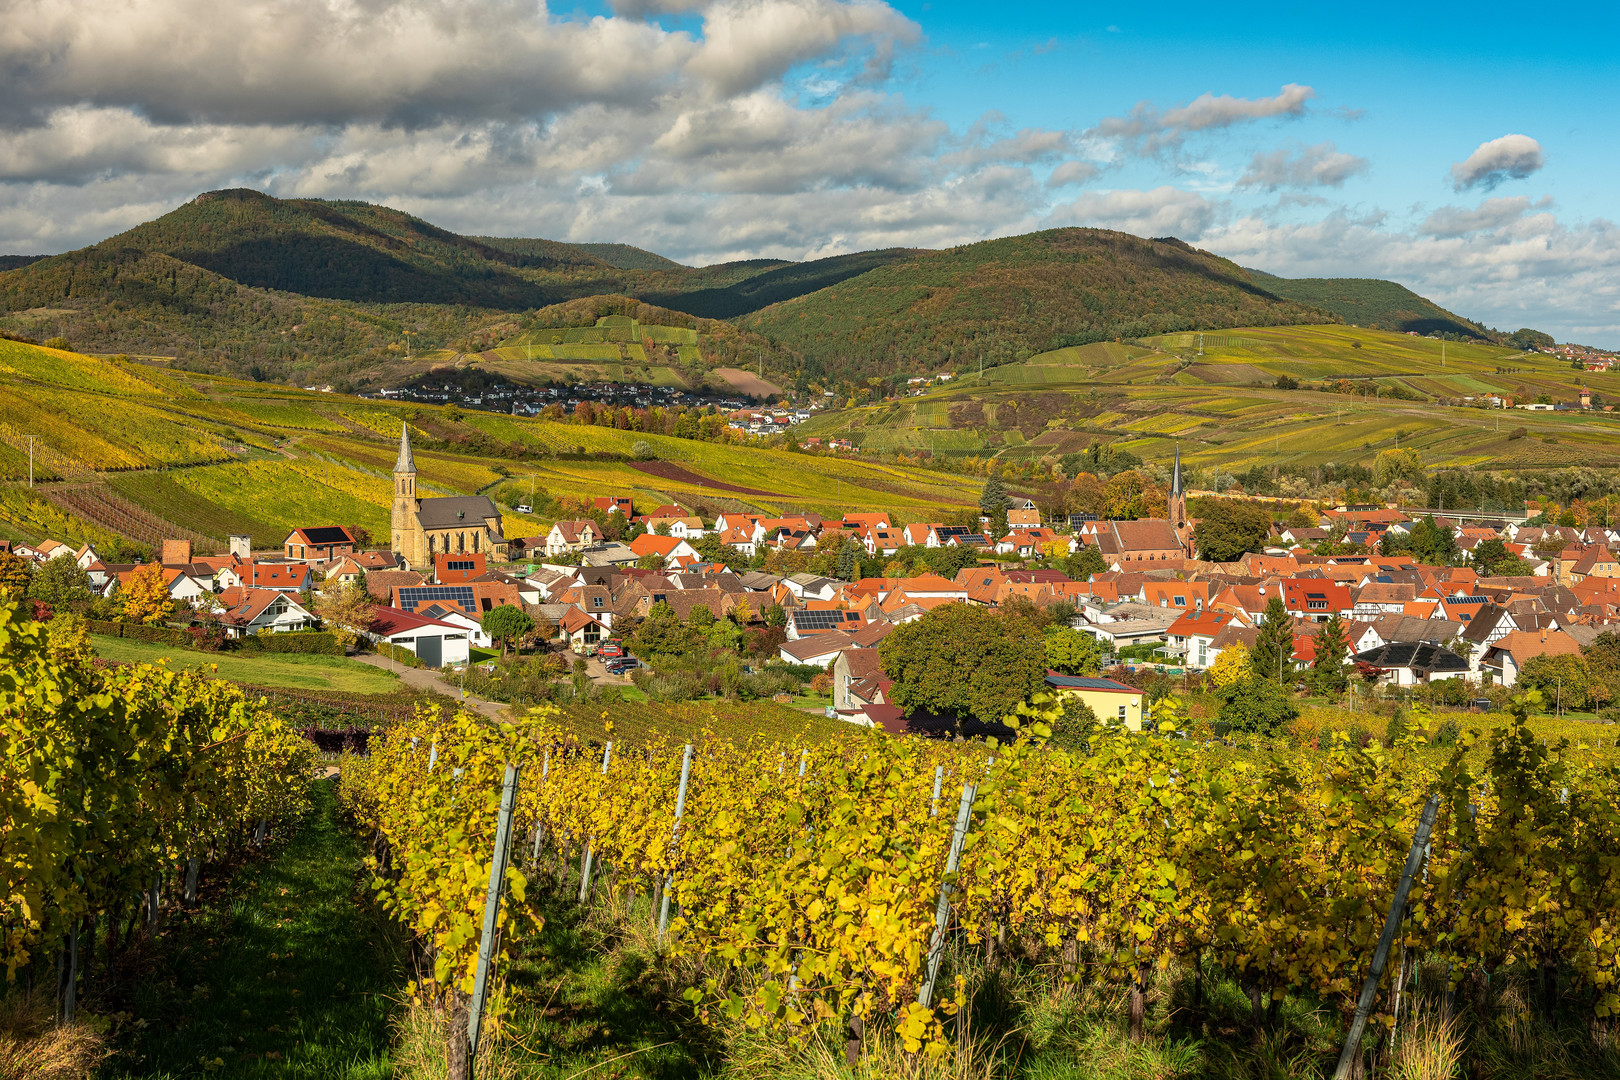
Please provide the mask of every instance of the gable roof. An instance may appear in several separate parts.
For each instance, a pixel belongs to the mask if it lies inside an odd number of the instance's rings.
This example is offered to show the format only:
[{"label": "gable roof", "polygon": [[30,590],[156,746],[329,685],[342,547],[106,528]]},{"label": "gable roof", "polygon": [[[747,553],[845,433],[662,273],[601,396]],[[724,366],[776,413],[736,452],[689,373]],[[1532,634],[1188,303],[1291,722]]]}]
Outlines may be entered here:
[{"label": "gable roof", "polygon": [[418,519],[424,529],[444,529],[464,526],[483,525],[488,518],[497,521],[497,536],[501,514],[493,502],[486,495],[439,497],[420,500]]}]

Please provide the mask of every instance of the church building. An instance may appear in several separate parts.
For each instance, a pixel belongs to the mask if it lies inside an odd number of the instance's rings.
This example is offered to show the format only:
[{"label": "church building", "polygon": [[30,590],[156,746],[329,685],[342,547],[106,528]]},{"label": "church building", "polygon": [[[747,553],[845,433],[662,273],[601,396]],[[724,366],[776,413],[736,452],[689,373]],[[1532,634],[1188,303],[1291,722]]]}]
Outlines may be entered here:
[{"label": "church building", "polygon": [[403,422],[400,449],[394,472],[394,497],[391,522],[392,551],[404,559],[407,568],[431,571],[435,554],[483,553],[500,559],[506,556],[508,543],[502,532],[502,520],[499,508],[485,495],[428,498],[417,498],[416,469],[408,435],[408,425]]}]

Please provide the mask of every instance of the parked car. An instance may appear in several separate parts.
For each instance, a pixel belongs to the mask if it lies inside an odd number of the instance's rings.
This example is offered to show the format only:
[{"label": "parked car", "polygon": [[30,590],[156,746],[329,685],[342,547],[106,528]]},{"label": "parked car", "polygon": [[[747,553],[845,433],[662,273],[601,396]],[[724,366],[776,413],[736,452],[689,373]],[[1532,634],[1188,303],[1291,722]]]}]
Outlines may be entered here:
[{"label": "parked car", "polygon": [[516,512],[523,514],[533,514],[532,506],[528,504],[520,504],[516,506]]},{"label": "parked car", "polygon": [[633,657],[622,657],[606,662],[605,667],[609,674],[618,675],[624,675],[642,666],[642,662]]}]

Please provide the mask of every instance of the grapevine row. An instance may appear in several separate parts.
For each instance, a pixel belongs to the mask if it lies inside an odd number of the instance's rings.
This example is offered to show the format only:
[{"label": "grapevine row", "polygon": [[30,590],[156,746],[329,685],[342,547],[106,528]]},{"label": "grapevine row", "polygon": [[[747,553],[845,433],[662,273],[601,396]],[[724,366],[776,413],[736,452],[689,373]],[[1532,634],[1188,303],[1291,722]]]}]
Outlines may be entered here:
[{"label": "grapevine row", "polygon": [[15,603],[0,603],[0,871],[6,887],[0,913],[0,957],[9,980],[39,972],[63,944],[94,946],[98,921],[111,949],[123,924],[126,942],[143,910],[148,922],[156,918],[165,879],[194,897],[200,865],[264,837],[266,830],[303,815],[307,808],[315,753],[310,744],[228,682],[149,665],[97,666],[84,633],[23,619]]},{"label": "grapevine row", "polygon": [[[1073,976],[1109,980],[1130,993],[1134,1034],[1147,986],[1173,963],[1219,966],[1257,993],[1304,993],[1351,1017],[1426,800],[1441,796],[1429,852],[1399,926],[1402,948],[1447,965],[1456,988],[1516,963],[1560,964],[1604,1019],[1620,1010],[1620,769],[1566,762],[1561,748],[1539,744],[1522,723],[1497,732],[1483,769],[1469,765],[1467,739],[1443,766],[1425,764],[1420,741],[1356,750],[1343,739],[1327,753],[1284,751],[1251,765],[1185,742],[1126,734],[1096,738],[1082,754],[1043,746],[1046,714],[1031,708],[1030,736],[1007,746],[942,744],[880,734],[808,745],[706,738],[696,750],[680,822],[674,818],[683,747],[653,742],[631,748],[580,747],[545,709],[508,725],[426,709],[373,743],[370,759],[346,764],[341,794],[353,815],[376,832],[378,893],[434,957],[430,990],[455,994],[470,989],[503,765],[518,762],[524,774],[517,816],[533,848],[595,871],[608,889],[670,894],[677,910],[666,947],[702,959],[705,981],[688,995],[700,1007],[795,1031],[834,1017],[860,1027],[884,1021],[913,1049],[943,1047],[943,1020],[963,1004],[961,983],[919,1003],[941,885],[948,885],[953,932],[990,957],[1015,944]],[[505,945],[537,924],[529,864],[508,870]],[[958,874],[945,877],[955,798],[968,785],[972,818]],[[1389,979],[1374,1005],[1374,1029],[1393,1020]]]}]

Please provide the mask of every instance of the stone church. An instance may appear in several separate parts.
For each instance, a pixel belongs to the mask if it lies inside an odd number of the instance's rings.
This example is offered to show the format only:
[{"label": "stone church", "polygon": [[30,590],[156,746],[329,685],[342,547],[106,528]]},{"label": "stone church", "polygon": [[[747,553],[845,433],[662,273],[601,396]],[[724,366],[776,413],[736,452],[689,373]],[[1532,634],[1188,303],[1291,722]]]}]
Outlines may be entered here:
[{"label": "stone church", "polygon": [[408,435],[408,425],[403,422],[400,449],[394,472],[394,497],[391,522],[392,551],[403,558],[408,568],[431,573],[434,554],[482,552],[491,557],[504,558],[507,553],[507,541],[502,532],[501,513],[493,501],[482,495],[418,499],[416,489],[416,469]]}]

